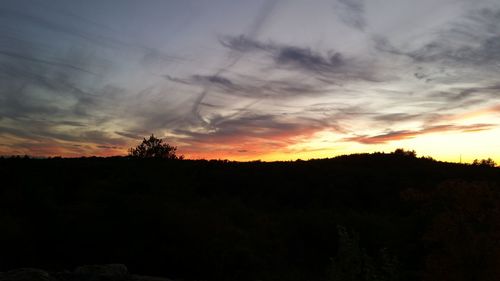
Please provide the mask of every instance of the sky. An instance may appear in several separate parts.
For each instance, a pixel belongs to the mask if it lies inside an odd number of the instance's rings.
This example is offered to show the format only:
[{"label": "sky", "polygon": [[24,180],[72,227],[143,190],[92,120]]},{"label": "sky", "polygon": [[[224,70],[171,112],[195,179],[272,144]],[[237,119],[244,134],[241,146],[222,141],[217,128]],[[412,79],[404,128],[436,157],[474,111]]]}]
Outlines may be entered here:
[{"label": "sky", "polygon": [[1,0],[0,5],[0,155],[61,156],[65,157],[126,155],[128,149],[152,134],[179,148],[177,152],[191,159],[226,159],[243,161],[260,159],[265,161],[322,158],[345,154],[383,151],[389,152],[399,148],[415,150],[419,156],[430,156],[439,160],[469,162],[490,157],[500,163],[500,0],[255,0],[251,1],[219,0]]}]

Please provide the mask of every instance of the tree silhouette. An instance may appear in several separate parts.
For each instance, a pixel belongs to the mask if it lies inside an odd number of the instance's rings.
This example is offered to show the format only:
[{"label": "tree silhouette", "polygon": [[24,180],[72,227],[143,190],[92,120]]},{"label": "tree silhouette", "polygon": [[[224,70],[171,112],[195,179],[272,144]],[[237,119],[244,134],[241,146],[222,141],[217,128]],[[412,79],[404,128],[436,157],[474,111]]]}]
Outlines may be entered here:
[{"label": "tree silhouette", "polygon": [[472,165],[479,166],[495,167],[496,166],[496,162],[490,158],[486,159],[482,159],[482,160],[475,159],[472,164]]},{"label": "tree silhouette", "polygon": [[163,143],[162,139],[157,138],[152,134],[148,139],[144,138],[141,144],[134,148],[129,148],[129,156],[136,158],[144,158],[167,159],[173,159],[171,160],[179,159],[183,159],[183,156],[177,156],[176,153],[177,147],[172,146],[166,143]]},{"label": "tree silhouette", "polygon": [[397,155],[405,157],[410,157],[414,158],[416,157],[416,153],[415,150],[406,150],[402,148],[398,148],[392,153],[395,155]]}]

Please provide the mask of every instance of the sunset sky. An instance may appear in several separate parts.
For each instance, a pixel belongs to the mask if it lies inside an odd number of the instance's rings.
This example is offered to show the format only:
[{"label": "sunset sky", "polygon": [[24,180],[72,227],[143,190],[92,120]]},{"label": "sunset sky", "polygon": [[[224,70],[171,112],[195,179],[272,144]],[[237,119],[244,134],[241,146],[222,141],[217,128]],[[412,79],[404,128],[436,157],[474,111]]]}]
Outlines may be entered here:
[{"label": "sunset sky", "polygon": [[188,158],[247,160],[288,160],[331,157],[342,154],[382,151],[390,152],[397,148],[416,150],[417,154],[447,161],[464,162],[490,157],[500,163],[500,0],[486,0],[267,0],[238,1],[229,0],[1,0],[0,5],[0,155],[26,154],[36,156],[61,156],[122,155],[152,133],[173,145]]}]

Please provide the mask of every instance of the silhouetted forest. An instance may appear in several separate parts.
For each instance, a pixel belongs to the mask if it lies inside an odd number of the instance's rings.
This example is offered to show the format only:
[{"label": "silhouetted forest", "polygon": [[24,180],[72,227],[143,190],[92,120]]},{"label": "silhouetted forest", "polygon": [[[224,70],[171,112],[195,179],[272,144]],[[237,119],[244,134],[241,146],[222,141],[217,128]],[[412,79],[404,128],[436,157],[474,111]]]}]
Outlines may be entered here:
[{"label": "silhouetted forest", "polygon": [[127,157],[64,159],[28,159],[18,158],[0,159],[0,271],[23,267],[35,267],[53,270],[70,269],[83,264],[122,263],[138,274],[153,275],[185,280],[326,280],[497,280],[500,275],[500,169],[488,166],[444,163],[401,152],[397,153],[358,154],[319,160],[284,162],[245,162],[190,160],[141,159]]}]

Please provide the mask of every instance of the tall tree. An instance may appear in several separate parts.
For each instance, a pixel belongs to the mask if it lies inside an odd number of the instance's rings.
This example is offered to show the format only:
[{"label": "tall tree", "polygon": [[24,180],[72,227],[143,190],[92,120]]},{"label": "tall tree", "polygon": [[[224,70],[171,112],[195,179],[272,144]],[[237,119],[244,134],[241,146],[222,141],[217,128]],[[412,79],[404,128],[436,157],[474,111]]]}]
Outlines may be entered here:
[{"label": "tall tree", "polygon": [[148,139],[144,138],[141,144],[134,148],[129,148],[129,156],[137,158],[145,158],[168,159],[183,159],[183,156],[176,156],[177,147],[172,146],[166,143],[164,143],[162,139],[157,138],[152,134]]}]

